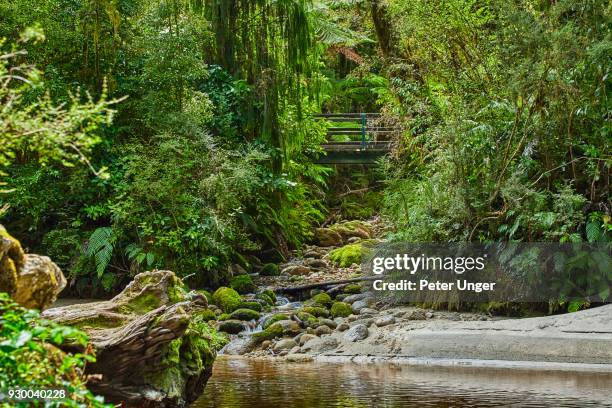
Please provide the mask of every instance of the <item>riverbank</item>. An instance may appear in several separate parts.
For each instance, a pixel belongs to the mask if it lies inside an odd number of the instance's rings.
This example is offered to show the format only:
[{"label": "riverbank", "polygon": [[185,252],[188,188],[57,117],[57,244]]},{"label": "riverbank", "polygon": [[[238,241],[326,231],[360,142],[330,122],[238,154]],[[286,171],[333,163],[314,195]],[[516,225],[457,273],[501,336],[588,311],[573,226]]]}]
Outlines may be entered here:
[{"label": "riverbank", "polygon": [[[231,335],[232,341],[222,352],[231,355],[242,355],[252,358],[280,359],[290,362],[384,362],[404,365],[497,367],[602,372],[612,372],[612,305],[561,315],[526,318],[511,318],[495,316],[485,312],[465,313],[442,311],[390,304],[375,297],[370,289],[371,282],[322,285],[326,282],[345,282],[363,277],[359,266],[361,246],[381,241],[385,228],[379,218],[366,221],[345,222],[318,229],[315,234],[317,244],[306,246],[286,263],[280,265],[278,276],[254,276],[253,281],[260,290],[266,289],[281,293],[291,293],[291,299],[281,298],[271,310],[250,323],[242,322],[243,331]],[[236,326],[219,321],[218,328],[222,329]]]}]

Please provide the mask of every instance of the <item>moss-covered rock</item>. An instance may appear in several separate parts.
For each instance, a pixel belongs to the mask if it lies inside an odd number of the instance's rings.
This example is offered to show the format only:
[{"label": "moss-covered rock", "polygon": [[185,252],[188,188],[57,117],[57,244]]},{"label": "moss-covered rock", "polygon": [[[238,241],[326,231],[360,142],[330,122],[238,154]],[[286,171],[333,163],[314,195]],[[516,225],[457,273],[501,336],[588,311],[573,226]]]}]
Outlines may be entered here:
[{"label": "moss-covered rock", "polygon": [[275,291],[273,291],[269,289],[265,289],[265,290],[261,292],[262,294],[266,295],[275,303],[277,300],[277,298],[274,292]]},{"label": "moss-covered rock", "polygon": [[260,318],[260,314],[256,311],[249,309],[248,309],[241,308],[236,310],[230,314],[231,319],[235,319],[245,321],[256,320]]},{"label": "moss-covered rock", "polygon": [[299,311],[296,313],[296,317],[302,321],[307,327],[314,327],[318,324],[318,320],[316,317],[309,313],[304,311]]},{"label": "moss-covered rock", "polygon": [[231,317],[229,313],[223,313],[219,315],[218,314],[217,319],[219,321],[224,321],[230,319]]},{"label": "moss-covered rock", "polygon": [[314,232],[315,241],[318,245],[326,247],[329,246],[335,246],[342,245],[343,239],[339,232],[333,230],[329,228],[316,228]]},{"label": "moss-covered rock", "polygon": [[248,275],[240,275],[232,278],[230,282],[230,287],[235,290],[240,294],[245,294],[254,292],[257,289],[253,282],[251,277]]},{"label": "moss-covered rock", "polygon": [[349,238],[356,237],[363,239],[369,239],[371,236],[371,228],[367,223],[356,220],[347,222],[331,225],[330,228],[331,230],[336,232],[341,235],[344,240],[348,240]]},{"label": "moss-covered rock", "polygon": [[348,295],[349,294],[358,294],[362,292],[362,288],[360,284],[356,283],[352,283],[354,284],[349,284],[344,287],[343,289],[343,293]]},{"label": "moss-covered rock", "polygon": [[330,313],[326,308],[322,307],[310,306],[306,306],[301,309],[301,311],[308,313],[316,317],[329,317],[329,313]]},{"label": "moss-covered rock", "polygon": [[17,277],[20,270],[25,262],[25,254],[18,240],[11,236],[1,224],[0,226],[0,292],[6,292],[13,295],[17,288]]},{"label": "moss-covered rock", "polygon": [[262,276],[279,276],[280,274],[279,266],[273,263],[268,263],[264,265],[259,273]]},{"label": "moss-covered rock", "polygon": [[331,313],[332,317],[336,318],[337,317],[346,317],[352,314],[352,309],[350,304],[343,302],[334,302],[332,305],[331,309]]},{"label": "moss-covered rock", "polygon": [[212,294],[213,301],[216,305],[224,311],[229,313],[235,310],[239,307],[242,302],[242,299],[239,293],[234,290],[234,289],[226,287],[220,287]]},{"label": "moss-covered rock", "polygon": [[364,247],[360,242],[355,244],[350,244],[334,250],[330,252],[329,256],[330,260],[331,260],[341,267],[347,267],[353,264],[360,264],[361,262],[364,251],[363,252]]},{"label": "moss-covered rock", "polygon": [[312,300],[317,304],[322,305],[325,307],[330,307],[333,302],[330,296],[326,293],[320,293],[312,297]]},{"label": "moss-covered rock", "polygon": [[254,301],[245,301],[240,304],[240,308],[249,309],[259,312],[262,312],[263,308],[262,304],[258,302]]},{"label": "moss-covered rock", "polygon": [[231,320],[227,320],[217,323],[217,329],[218,331],[230,334],[237,334],[243,331],[247,328],[245,323],[240,320],[229,319]]},{"label": "moss-covered rock", "polygon": [[285,320],[289,320],[291,316],[281,313],[277,313],[265,319],[262,326],[264,330],[265,329],[269,327],[269,326],[279,321]]},{"label": "moss-covered rock", "polygon": [[262,300],[268,305],[274,305],[274,301],[266,294],[262,293],[260,293],[256,295],[256,299]]},{"label": "moss-covered rock", "polygon": [[256,343],[260,343],[266,340],[271,340],[275,338],[283,335],[284,330],[282,325],[278,321],[260,332],[252,334],[252,338]]}]

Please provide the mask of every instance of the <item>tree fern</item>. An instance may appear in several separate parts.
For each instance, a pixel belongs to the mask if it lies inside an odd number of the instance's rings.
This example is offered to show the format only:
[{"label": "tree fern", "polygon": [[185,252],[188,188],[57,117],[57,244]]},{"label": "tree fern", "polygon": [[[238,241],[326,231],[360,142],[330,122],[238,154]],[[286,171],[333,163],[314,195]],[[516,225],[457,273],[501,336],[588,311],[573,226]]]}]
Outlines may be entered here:
[{"label": "tree fern", "polygon": [[111,260],[116,240],[116,237],[111,227],[102,227],[96,229],[91,235],[87,246],[86,255],[93,258],[96,266],[96,270],[98,277],[102,277],[103,274]]}]

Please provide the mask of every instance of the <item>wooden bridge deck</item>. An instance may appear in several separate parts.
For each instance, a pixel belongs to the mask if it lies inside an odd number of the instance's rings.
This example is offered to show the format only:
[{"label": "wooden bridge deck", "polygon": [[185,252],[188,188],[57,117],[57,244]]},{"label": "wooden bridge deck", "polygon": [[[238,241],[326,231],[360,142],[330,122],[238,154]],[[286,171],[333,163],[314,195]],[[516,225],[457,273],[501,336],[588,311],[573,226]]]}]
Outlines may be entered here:
[{"label": "wooden bridge deck", "polygon": [[[391,142],[387,140],[390,135],[398,130],[394,127],[380,126],[376,123],[380,113],[338,113],[336,114],[323,114],[315,115],[316,118],[342,124],[328,128],[327,141],[322,147],[326,154],[318,158],[317,163],[324,164],[374,164],[378,158],[391,152]],[[373,122],[373,126],[367,124]]]}]

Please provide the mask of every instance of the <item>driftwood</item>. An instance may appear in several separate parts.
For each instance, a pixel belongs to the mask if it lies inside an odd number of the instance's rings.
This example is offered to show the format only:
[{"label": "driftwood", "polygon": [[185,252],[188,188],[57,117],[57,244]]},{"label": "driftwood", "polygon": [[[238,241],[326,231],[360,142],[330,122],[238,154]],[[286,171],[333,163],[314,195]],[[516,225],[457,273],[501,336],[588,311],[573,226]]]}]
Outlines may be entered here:
[{"label": "driftwood", "polygon": [[[197,398],[211,374],[215,351],[206,338],[200,338],[194,319],[207,305],[205,297],[185,293],[175,275],[168,271],[154,271],[137,275],[132,283],[120,294],[109,301],[74,305],[47,310],[43,317],[65,324],[81,328],[89,334],[91,343],[95,349],[97,361],[86,367],[86,374],[90,375],[88,386],[93,392],[105,396],[109,401],[135,407],[166,407],[183,406]],[[196,333],[198,340],[187,336],[190,331]],[[200,361],[192,361],[195,354]]]},{"label": "driftwood", "polygon": [[276,288],[275,291],[279,293],[292,294],[302,292],[308,290],[319,288],[323,288],[331,286],[342,285],[356,282],[369,281],[377,279],[379,277],[369,276],[367,277],[363,277],[341,280],[322,282],[292,287]]}]

